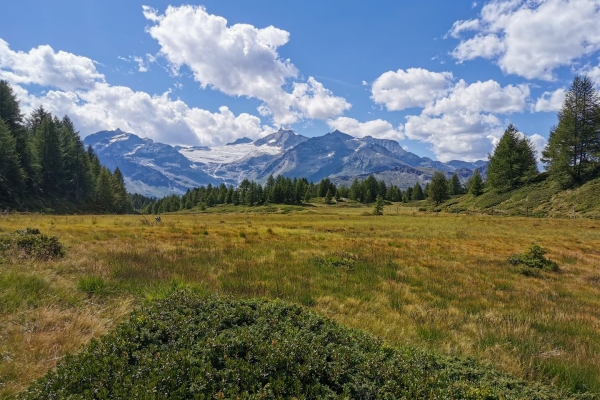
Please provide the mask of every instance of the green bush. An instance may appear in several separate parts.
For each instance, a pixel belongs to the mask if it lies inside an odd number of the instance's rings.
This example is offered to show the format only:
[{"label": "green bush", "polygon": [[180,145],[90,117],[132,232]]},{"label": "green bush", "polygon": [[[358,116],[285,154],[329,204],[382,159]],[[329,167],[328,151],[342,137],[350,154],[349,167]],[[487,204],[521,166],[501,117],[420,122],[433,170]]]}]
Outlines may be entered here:
[{"label": "green bush", "polygon": [[[508,260],[511,265],[522,265],[529,268],[541,270],[556,271],[560,268],[556,262],[546,259],[544,256],[547,252],[538,245],[534,243],[525,253],[512,255]],[[524,272],[528,270],[523,270],[523,274],[528,275],[535,276],[535,273],[527,272]]]},{"label": "green bush", "polygon": [[459,399],[558,399],[591,397],[568,395],[549,387],[529,384],[478,366],[474,362],[439,358],[417,350],[392,348],[370,335],[343,327],[299,306],[279,301],[255,300],[224,300],[217,297],[202,298],[188,291],[179,291],[165,299],[153,302],[130,316],[129,320],[101,339],[93,341],[81,354],[66,357],[57,368],[35,383],[22,396],[26,399],[83,399],[96,398],[211,399],[216,398],[263,399],[295,398],[318,399],[351,398],[356,399]]},{"label": "green bush", "polygon": [[47,236],[43,234],[36,228],[27,228],[23,230],[18,230],[11,234],[0,236],[0,252],[12,252],[21,258],[34,258],[46,260],[64,256],[64,248],[56,236]]}]

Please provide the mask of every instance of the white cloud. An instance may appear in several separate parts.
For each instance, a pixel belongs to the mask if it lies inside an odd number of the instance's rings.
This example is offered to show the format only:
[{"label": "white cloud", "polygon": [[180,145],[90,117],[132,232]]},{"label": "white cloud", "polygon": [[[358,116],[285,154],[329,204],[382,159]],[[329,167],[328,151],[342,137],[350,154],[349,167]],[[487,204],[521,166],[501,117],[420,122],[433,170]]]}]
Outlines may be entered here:
[{"label": "white cloud", "polygon": [[[476,19],[472,20],[461,20],[454,22],[453,26],[446,36],[451,36],[455,38],[459,38],[461,32],[465,31],[478,30],[480,25],[480,21]],[[473,7],[477,6],[475,2]]]},{"label": "white cloud", "polygon": [[593,67],[589,66],[589,65],[581,69],[580,73],[586,75],[595,83],[598,88],[600,88],[600,65]]},{"label": "white cloud", "polygon": [[559,111],[562,106],[564,102],[566,90],[562,88],[552,92],[544,92],[540,98],[536,102],[533,108],[535,112],[555,112]]},{"label": "white cloud", "polygon": [[376,138],[385,139],[400,140],[404,139],[401,129],[394,128],[390,122],[379,119],[373,120],[362,123],[355,119],[347,117],[339,117],[336,119],[327,121],[328,126],[332,129],[336,129],[356,137],[360,137],[371,136]]},{"label": "white cloud", "polygon": [[435,117],[423,114],[419,116],[408,116],[404,128],[404,132],[408,138],[432,144],[432,150],[436,155],[438,160],[445,162],[455,159],[470,161],[485,159],[487,153],[491,150],[493,141],[502,134],[503,130],[501,122],[497,117],[491,114],[467,113],[453,113]]},{"label": "white cloud", "polygon": [[[49,46],[38,46],[27,53],[12,51],[6,42],[0,40],[0,79],[7,79],[11,84],[24,113],[29,113],[39,106],[43,106],[57,116],[69,115],[84,137],[99,130],[118,128],[166,143],[197,144],[222,144],[243,136],[258,138],[274,128],[261,125],[260,118],[244,113],[235,116],[227,107],[220,107],[218,113],[188,106],[183,101],[171,99],[169,92],[153,96],[144,92],[136,92],[125,86],[112,86],[104,81],[104,76],[96,71],[94,64],[91,59],[60,51],[55,53]],[[35,84],[54,89],[37,95],[30,93],[25,86]],[[317,103],[323,90],[313,83],[315,94],[311,94]]]},{"label": "white cloud", "polygon": [[408,116],[402,132],[409,138],[432,144],[432,150],[441,161],[448,161],[454,159],[475,160],[484,158],[491,149],[493,143],[503,131],[503,124],[496,115],[522,112],[528,109],[530,90],[528,85],[513,85],[503,86],[492,80],[468,84],[463,79],[452,85],[452,73],[436,73],[420,69],[410,69],[406,71],[386,72],[373,83],[373,100],[381,104],[385,104],[388,110],[401,110],[410,107],[422,107],[421,115]]},{"label": "white cloud", "polygon": [[544,149],[547,143],[547,139],[537,133],[530,136],[529,137],[529,138],[533,143],[535,145],[536,151],[537,152],[536,157],[539,163],[542,156],[542,152]]},{"label": "white cloud", "polygon": [[444,113],[477,113],[482,112],[507,113],[520,112],[525,110],[530,93],[528,85],[509,85],[502,88],[499,83],[491,80],[469,84],[462,80],[449,90],[448,95],[437,99],[435,103],[425,108],[423,112],[430,115],[438,115]]},{"label": "white cloud", "polygon": [[42,105],[56,115],[69,115],[83,136],[104,129],[120,129],[162,142],[174,144],[198,144],[209,145],[222,144],[243,136],[257,138],[274,129],[270,127],[262,126],[259,118],[245,113],[236,116],[225,106],[219,108],[219,112],[212,113],[209,111],[189,106],[180,100],[173,100],[168,93],[152,96],[144,92],[136,92],[127,87],[99,83],[93,88],[86,91],[50,91],[45,95],[37,97],[30,96],[18,99],[29,103],[24,106],[31,109]]},{"label": "white cloud", "polygon": [[578,61],[582,57],[592,54],[600,49],[600,0],[491,0],[483,7],[478,19],[467,21],[457,21],[448,34],[457,37],[469,30],[475,30],[475,36],[461,41],[452,54],[460,62],[480,57],[494,60],[505,73],[514,74],[530,79],[537,78],[548,80],[553,80],[553,71],[560,66],[566,66]]},{"label": "white cloud", "polygon": [[376,79],[372,86],[372,100],[379,104],[383,104],[389,111],[393,110],[397,111],[413,107],[424,107],[448,91],[453,76],[451,72],[444,72],[438,73],[419,68],[412,68],[405,71],[401,69],[395,72],[391,71],[386,72]]},{"label": "white cloud", "polygon": [[13,84],[22,85],[35,84],[57,88],[64,90],[70,90],[93,87],[98,82],[104,82],[104,75],[97,71],[93,60],[62,51],[56,52],[48,45],[43,45],[32,49],[26,53],[21,51],[17,52],[11,50],[7,42],[0,38],[0,79],[4,79]]},{"label": "white cloud", "polygon": [[185,5],[180,7],[169,6],[163,16],[150,7],[143,7],[144,16],[155,24],[148,28],[149,34],[158,41],[161,47],[160,54],[168,60],[175,72],[185,65],[189,67],[202,88],[210,87],[232,96],[244,96],[259,99],[265,103],[258,108],[262,115],[271,115],[277,124],[290,124],[305,118],[327,119],[337,116],[350,107],[349,103],[341,97],[336,97],[312,77],[305,83],[293,82],[293,93],[288,93],[282,87],[298,76],[298,70],[290,61],[282,59],[276,50],[289,41],[289,32],[271,26],[260,29],[248,24],[236,24],[229,27],[225,18],[207,13],[205,7]]}]

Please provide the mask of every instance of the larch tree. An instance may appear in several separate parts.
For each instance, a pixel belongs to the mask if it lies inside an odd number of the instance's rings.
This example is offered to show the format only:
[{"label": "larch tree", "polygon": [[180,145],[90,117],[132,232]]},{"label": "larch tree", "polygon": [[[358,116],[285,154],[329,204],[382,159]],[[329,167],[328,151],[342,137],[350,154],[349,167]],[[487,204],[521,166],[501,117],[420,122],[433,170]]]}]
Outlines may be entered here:
[{"label": "larch tree", "polygon": [[566,93],[564,102],[558,114],[558,124],[552,128],[547,145],[544,150],[542,160],[551,177],[565,186],[582,183],[596,175],[600,165],[600,97],[590,78],[586,76],[576,76],[570,88]]}]

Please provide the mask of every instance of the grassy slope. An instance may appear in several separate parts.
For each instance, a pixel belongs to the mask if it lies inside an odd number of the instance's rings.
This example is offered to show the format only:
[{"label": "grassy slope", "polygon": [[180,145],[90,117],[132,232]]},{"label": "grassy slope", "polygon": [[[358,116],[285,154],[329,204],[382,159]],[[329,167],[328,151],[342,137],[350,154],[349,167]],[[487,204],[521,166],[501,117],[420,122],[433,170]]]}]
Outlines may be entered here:
[{"label": "grassy slope", "polygon": [[591,218],[600,218],[600,178],[590,181],[579,187],[573,189],[563,190],[555,183],[542,177],[539,181],[510,192],[500,193],[488,190],[480,196],[476,197],[468,195],[453,198],[442,205],[450,212],[481,211],[488,213],[494,212],[503,215],[526,215],[540,217],[571,217],[575,206],[576,216]]},{"label": "grassy slope", "polygon": [[[162,225],[144,225],[139,216],[50,216],[28,215],[0,217],[0,234],[35,226],[48,235],[57,235],[66,246],[66,258],[45,262],[5,256],[0,259],[0,398],[8,398],[54,366],[68,352],[79,351],[90,339],[108,332],[135,307],[147,299],[160,298],[177,287],[190,287],[200,292],[229,295],[238,298],[264,297],[300,303],[342,324],[377,335],[393,345],[407,344],[450,356],[468,356],[517,377],[556,385],[567,389],[600,392],[600,226],[593,220],[538,219],[514,217],[496,218],[484,215],[427,214],[386,205],[383,217],[364,216],[372,209],[344,205],[326,206],[317,204],[313,207],[272,209],[252,208],[240,213],[226,208],[211,209],[209,213],[164,215]],[[545,272],[538,278],[525,277],[505,261],[511,254],[525,250],[534,241],[549,251],[547,256],[562,267],[558,273]]]}]

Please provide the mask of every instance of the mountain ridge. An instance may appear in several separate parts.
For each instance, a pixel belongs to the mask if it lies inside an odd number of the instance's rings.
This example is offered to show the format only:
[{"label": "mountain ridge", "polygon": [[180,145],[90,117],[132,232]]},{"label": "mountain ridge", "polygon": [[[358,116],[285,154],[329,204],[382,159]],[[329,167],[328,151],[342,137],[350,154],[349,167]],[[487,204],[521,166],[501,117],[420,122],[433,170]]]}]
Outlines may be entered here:
[{"label": "mountain ridge", "polygon": [[100,131],[86,137],[84,143],[92,147],[104,165],[112,169],[119,167],[124,176],[127,189],[131,192],[156,197],[172,194],[181,194],[191,188],[211,184],[237,185],[246,179],[263,183],[269,176],[304,177],[315,182],[327,177],[335,183],[348,185],[356,178],[363,178],[372,174],[377,178],[404,188],[412,186],[417,182],[425,185],[437,169],[449,176],[456,171],[462,181],[466,181],[477,168],[485,175],[487,161],[469,162],[454,160],[444,163],[419,156],[404,149],[398,142],[388,139],[378,139],[371,136],[355,137],[337,130],[323,135],[310,138],[299,134],[288,128],[282,128],[277,131],[253,141],[245,137],[222,146],[172,146],[118,130]]}]

